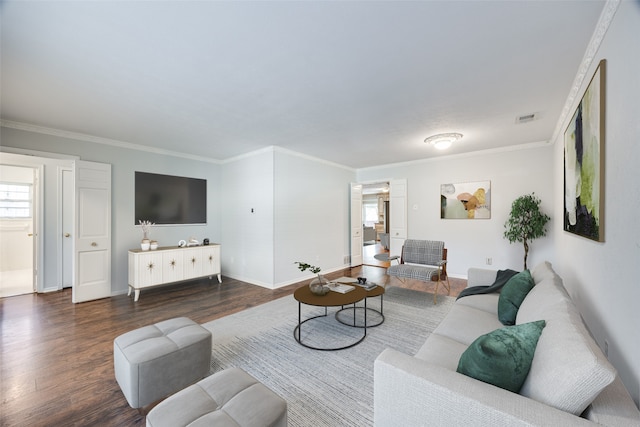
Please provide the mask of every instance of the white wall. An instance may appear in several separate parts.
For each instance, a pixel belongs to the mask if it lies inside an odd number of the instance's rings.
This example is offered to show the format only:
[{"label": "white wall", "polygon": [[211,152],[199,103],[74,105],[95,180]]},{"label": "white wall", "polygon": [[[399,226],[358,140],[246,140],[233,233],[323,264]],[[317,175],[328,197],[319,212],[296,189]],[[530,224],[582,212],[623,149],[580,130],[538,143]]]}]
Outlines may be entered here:
[{"label": "white wall", "polygon": [[355,179],[355,171],[351,169],[281,150],[276,150],[275,187],[275,281],[278,286],[293,283],[310,276],[309,272],[300,272],[294,262],[301,261],[320,267],[324,273],[346,267],[345,258],[350,253],[349,226],[350,192],[349,183]]},{"label": "white wall", "polygon": [[352,170],[285,150],[271,147],[227,162],[222,167],[223,194],[224,208],[222,214],[222,258],[223,272],[226,276],[268,288],[275,288],[299,281],[309,276],[309,272],[301,273],[293,262],[301,261],[320,266],[324,273],[345,267],[344,256],[349,254],[348,224],[349,212],[349,183],[356,175]]},{"label": "white wall", "polygon": [[270,288],[273,286],[274,268],[274,204],[273,200],[274,182],[274,154],[271,148],[228,162],[222,166],[222,192],[221,196],[223,207],[221,214],[222,222],[222,252],[221,257],[223,274],[236,279]]},{"label": "white wall", "polygon": [[[208,202],[207,211],[207,225],[181,226],[157,226],[152,229],[151,236],[162,246],[175,246],[179,240],[193,236],[200,239],[208,237],[212,243],[220,240],[220,213],[222,205],[220,194],[220,165],[211,163],[135,150],[112,145],[103,144],[40,133],[1,127],[0,136],[3,146],[32,150],[78,156],[83,160],[112,164],[112,294],[125,293],[128,287],[127,278],[128,267],[127,253],[130,248],[138,248],[142,235],[138,226],[134,225],[134,171],[141,171],[207,179]],[[45,211],[44,226],[45,230],[44,253],[45,271],[44,278],[45,290],[58,290],[61,284],[56,283],[61,266],[57,265],[59,245],[57,241],[57,207],[59,191],[57,180],[57,166],[66,161],[52,159],[46,161],[43,184],[45,193],[44,207]]]},{"label": "white wall", "polygon": [[[359,182],[384,181],[388,179],[406,178],[408,189],[408,238],[443,240],[448,250],[448,273],[454,277],[466,277],[468,267],[508,268],[519,270],[523,268],[524,249],[521,243],[510,244],[503,236],[504,226],[514,198],[533,192],[542,200],[541,209],[553,219],[547,225],[548,235],[530,243],[528,267],[532,267],[540,262],[554,257],[553,235],[549,232],[557,220],[553,218],[553,196],[552,158],[554,151],[551,146],[536,146],[510,151],[476,153],[472,156],[457,156],[358,170],[357,175]],[[440,219],[440,184],[470,182],[491,180],[491,219]],[[493,258],[491,267],[485,266],[486,258]]]},{"label": "white wall", "polygon": [[[572,110],[576,107],[599,61],[606,58],[606,109],[604,217],[604,243],[598,243],[563,231],[562,222],[558,221],[554,224],[555,241],[558,246],[556,268],[564,278],[565,284],[581,312],[590,330],[602,349],[608,341],[609,357],[638,405],[640,391],[640,280],[640,228],[638,216],[640,209],[640,175],[637,168],[640,163],[640,122],[638,115],[640,100],[640,56],[637,51],[640,38],[640,1],[622,1],[587,74],[588,75]],[[563,134],[555,143],[555,216],[563,215]]]}]

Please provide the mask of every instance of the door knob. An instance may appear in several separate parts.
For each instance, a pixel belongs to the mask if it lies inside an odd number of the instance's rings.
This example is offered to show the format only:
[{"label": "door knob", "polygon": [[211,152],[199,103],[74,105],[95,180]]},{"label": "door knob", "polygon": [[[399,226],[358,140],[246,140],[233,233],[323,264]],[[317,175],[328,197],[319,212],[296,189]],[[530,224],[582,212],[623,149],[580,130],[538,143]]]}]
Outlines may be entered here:
[{"label": "door knob", "polygon": [[65,238],[69,238],[70,237],[70,233],[65,233],[64,236]]}]

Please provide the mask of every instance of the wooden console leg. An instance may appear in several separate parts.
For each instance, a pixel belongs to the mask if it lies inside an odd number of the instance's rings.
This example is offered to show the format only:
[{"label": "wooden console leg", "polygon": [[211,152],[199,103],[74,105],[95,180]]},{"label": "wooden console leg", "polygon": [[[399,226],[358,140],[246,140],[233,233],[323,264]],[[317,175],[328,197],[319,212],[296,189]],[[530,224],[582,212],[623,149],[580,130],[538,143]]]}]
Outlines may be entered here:
[{"label": "wooden console leg", "polygon": [[140,290],[139,289],[135,289],[134,296],[134,300],[136,303],[139,299],[140,294]]}]

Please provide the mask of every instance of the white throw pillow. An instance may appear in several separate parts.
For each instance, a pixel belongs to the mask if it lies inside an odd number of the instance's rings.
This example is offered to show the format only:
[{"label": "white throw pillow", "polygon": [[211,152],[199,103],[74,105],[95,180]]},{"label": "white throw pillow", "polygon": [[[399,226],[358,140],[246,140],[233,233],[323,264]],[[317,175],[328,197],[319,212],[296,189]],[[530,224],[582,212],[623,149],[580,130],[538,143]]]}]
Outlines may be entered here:
[{"label": "white throw pillow", "polygon": [[546,279],[552,278],[558,276],[553,269],[551,263],[547,261],[544,261],[536,266],[531,272],[532,278],[534,279],[534,283],[538,283]]},{"label": "white throw pillow", "polygon": [[569,297],[558,276],[546,276],[544,280],[534,286],[521,305],[517,315],[516,324],[526,323],[537,320],[546,320],[546,327],[538,342],[529,374],[521,390],[520,394],[562,410],[575,414],[580,415],[602,390],[615,379],[616,372],[589,334],[577,309]]}]

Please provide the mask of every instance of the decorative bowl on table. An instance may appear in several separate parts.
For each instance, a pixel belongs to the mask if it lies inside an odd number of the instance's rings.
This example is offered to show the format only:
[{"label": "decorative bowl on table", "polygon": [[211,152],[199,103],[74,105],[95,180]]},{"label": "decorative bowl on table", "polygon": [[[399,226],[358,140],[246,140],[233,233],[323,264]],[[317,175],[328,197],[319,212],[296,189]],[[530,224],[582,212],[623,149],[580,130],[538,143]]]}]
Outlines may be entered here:
[{"label": "decorative bowl on table", "polygon": [[330,290],[329,285],[329,281],[321,275],[317,275],[319,276],[315,278],[310,282],[309,287],[311,291],[314,295],[322,296],[327,294]]}]

